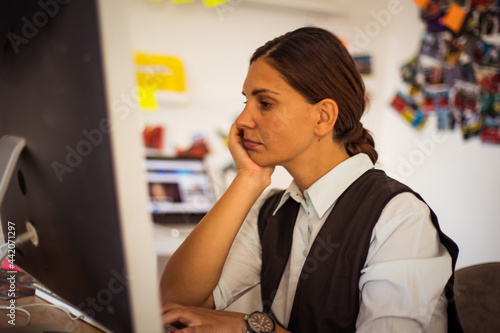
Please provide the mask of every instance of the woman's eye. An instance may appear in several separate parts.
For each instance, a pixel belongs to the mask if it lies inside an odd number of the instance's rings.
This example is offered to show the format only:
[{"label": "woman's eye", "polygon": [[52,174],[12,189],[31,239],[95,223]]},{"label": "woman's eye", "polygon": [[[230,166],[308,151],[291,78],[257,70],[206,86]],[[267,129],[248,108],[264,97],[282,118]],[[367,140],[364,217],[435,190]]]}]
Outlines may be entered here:
[{"label": "woman's eye", "polygon": [[262,102],[264,101],[260,102],[261,105],[263,109],[269,109],[267,108],[271,107],[272,104],[267,102]]}]

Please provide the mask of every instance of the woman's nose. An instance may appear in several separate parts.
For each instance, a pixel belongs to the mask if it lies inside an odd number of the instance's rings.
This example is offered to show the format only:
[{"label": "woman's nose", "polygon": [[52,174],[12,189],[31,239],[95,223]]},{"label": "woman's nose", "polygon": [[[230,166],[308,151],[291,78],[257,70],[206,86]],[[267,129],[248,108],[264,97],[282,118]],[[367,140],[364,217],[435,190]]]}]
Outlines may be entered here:
[{"label": "woman's nose", "polygon": [[252,113],[250,109],[248,104],[246,104],[244,108],[240,114],[236,119],[235,122],[238,127],[242,128],[246,127],[247,128],[253,128],[255,125],[255,123],[252,116]]}]

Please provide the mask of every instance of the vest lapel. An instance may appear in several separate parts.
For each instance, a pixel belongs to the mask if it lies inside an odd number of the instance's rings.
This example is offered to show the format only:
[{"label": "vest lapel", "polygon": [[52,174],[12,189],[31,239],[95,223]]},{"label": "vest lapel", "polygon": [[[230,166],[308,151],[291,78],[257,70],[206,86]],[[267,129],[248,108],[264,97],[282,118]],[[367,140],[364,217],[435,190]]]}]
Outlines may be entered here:
[{"label": "vest lapel", "polygon": [[264,312],[269,313],[272,304],[282,276],[290,255],[293,237],[293,231],[300,204],[290,198],[278,211],[275,216],[270,216],[265,227],[266,231],[261,240],[263,248],[273,248],[273,251],[266,251],[266,254],[263,253],[262,262],[261,281],[266,281],[266,283],[261,285],[261,292]]}]

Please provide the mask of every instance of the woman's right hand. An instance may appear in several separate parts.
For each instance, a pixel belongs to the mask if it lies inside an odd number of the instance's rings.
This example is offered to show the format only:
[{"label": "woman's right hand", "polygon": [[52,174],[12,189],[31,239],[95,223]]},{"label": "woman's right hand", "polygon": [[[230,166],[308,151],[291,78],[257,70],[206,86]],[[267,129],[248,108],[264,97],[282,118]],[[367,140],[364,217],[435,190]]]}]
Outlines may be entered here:
[{"label": "woman's right hand", "polygon": [[236,166],[238,175],[247,175],[251,177],[255,180],[261,179],[262,181],[267,183],[266,186],[270,184],[271,180],[271,176],[274,171],[275,167],[271,166],[262,167],[252,160],[244,146],[243,130],[237,127],[236,123],[233,123],[230,130],[228,146]]}]

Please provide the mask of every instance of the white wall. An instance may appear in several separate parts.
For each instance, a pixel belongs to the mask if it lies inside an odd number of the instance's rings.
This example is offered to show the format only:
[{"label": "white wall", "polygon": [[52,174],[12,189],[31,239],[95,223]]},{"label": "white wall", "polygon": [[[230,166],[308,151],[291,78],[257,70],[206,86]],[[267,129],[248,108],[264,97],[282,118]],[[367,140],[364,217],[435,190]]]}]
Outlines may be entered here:
[{"label": "white wall", "polygon": [[[268,40],[286,32],[305,25],[315,25],[329,29],[347,40],[353,53],[370,53],[373,58],[374,73],[365,79],[372,104],[363,121],[366,127],[374,133],[380,157],[380,167],[396,178],[406,183],[423,196],[438,215],[443,230],[459,244],[461,250],[458,267],[489,261],[500,261],[500,242],[495,241],[500,233],[500,204],[495,204],[500,198],[500,148],[482,144],[476,139],[469,142],[463,141],[458,132],[437,133],[433,118],[422,132],[417,132],[408,126],[388,104],[400,85],[399,66],[417,52],[423,28],[416,5],[410,0],[358,0],[342,15],[331,15],[250,4],[244,0],[233,0],[222,10],[206,9],[199,0],[190,3],[175,5],[168,1],[158,2],[134,0],[132,8],[132,42],[137,51],[175,55],[181,57],[185,66],[189,96],[188,102],[182,105],[163,105],[158,112],[144,114],[145,123],[162,124],[167,128],[165,153],[170,154],[178,147],[186,147],[196,133],[204,134],[212,148],[209,162],[215,172],[215,182],[219,189],[225,186],[216,172],[230,162],[230,156],[216,132],[218,130],[228,131],[230,125],[243,107],[241,89],[250,56],[256,48]],[[273,178],[273,186],[286,187],[290,178],[281,168]],[[354,1],[338,0],[349,8]]]}]

